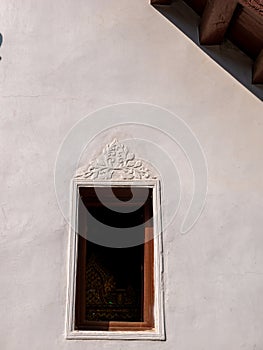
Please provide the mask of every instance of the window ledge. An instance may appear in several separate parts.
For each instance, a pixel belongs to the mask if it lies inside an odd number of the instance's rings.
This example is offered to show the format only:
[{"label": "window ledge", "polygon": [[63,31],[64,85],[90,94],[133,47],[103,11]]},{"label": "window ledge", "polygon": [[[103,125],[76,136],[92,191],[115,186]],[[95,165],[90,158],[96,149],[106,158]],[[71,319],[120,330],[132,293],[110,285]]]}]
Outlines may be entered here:
[{"label": "window ledge", "polygon": [[165,340],[165,337],[164,333],[153,330],[145,331],[79,331],[75,330],[69,332],[66,337],[66,339],[71,340],[83,340],[94,339],[115,340]]}]

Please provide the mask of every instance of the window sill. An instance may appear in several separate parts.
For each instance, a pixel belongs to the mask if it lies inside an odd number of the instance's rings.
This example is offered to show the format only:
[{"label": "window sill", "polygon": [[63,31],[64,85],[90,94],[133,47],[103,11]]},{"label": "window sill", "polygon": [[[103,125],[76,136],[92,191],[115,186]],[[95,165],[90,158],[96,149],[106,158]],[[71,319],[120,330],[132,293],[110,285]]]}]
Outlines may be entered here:
[{"label": "window sill", "polygon": [[67,334],[66,339],[71,340],[90,340],[94,339],[95,340],[99,339],[110,340],[161,340],[165,340],[165,336],[164,334],[153,329],[154,330],[136,331],[76,331],[78,330],[71,331]]}]

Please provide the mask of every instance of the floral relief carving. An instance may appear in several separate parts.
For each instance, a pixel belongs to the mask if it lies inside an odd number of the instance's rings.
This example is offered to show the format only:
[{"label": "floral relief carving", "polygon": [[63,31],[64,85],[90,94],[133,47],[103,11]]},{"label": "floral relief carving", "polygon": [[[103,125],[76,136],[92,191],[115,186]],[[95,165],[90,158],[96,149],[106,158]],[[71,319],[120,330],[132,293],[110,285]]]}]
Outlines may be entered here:
[{"label": "floral relief carving", "polygon": [[134,153],[130,152],[128,148],[123,144],[121,144],[118,140],[114,139],[112,143],[106,145],[101,155],[96,159],[90,162],[89,167],[84,167],[78,170],[75,176],[77,178],[83,178],[93,180],[108,180],[117,179],[128,180],[147,179],[151,179],[156,178],[152,173],[152,171],[148,169],[142,160],[136,158]]}]

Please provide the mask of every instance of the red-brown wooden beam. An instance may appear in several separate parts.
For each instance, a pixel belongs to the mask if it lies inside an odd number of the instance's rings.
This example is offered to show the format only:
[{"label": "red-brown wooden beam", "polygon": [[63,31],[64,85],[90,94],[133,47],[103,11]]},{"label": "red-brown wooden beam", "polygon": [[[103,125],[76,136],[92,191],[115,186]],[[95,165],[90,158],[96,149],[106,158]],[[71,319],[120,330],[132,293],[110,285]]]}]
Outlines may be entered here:
[{"label": "red-brown wooden beam", "polygon": [[184,0],[185,3],[192,8],[195,12],[199,14],[199,16],[201,16],[204,10],[207,0]]},{"label": "red-brown wooden beam", "polygon": [[228,29],[227,36],[230,40],[250,57],[255,60],[259,56],[260,52],[263,47],[263,16],[259,12],[249,7],[242,6],[238,6],[238,7],[231,21],[231,23]]},{"label": "red-brown wooden beam", "polygon": [[237,0],[208,0],[201,19],[199,30],[199,36],[200,44],[207,45],[213,45],[222,43],[225,34],[230,23],[232,17],[237,5]]},{"label": "red-brown wooden beam", "polygon": [[151,0],[151,4],[154,5],[170,5],[172,2],[172,0]]},{"label": "red-brown wooden beam", "polygon": [[247,8],[249,8],[253,10],[256,13],[263,16],[263,0],[238,0],[240,4]]},{"label": "red-brown wooden beam", "polygon": [[254,64],[253,73],[253,83],[256,84],[263,84],[263,49],[262,49],[259,55]]}]

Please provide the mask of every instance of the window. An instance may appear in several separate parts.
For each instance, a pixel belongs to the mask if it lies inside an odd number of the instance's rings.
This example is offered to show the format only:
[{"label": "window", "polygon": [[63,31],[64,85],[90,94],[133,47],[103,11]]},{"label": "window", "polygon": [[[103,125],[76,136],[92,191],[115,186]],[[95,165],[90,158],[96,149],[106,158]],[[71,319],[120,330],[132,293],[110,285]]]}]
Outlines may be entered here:
[{"label": "window", "polygon": [[70,234],[70,248],[67,323],[67,339],[164,339],[164,329],[162,283],[162,265],[160,205],[160,185],[157,179],[120,180],[116,179],[91,181],[83,176],[73,179],[72,194],[72,220]]},{"label": "window", "polygon": [[[87,227],[79,227],[76,290],[75,319],[75,329],[86,330],[117,330],[121,331],[130,330],[146,330],[154,328],[153,315],[153,251],[152,228],[152,188],[133,188],[127,187],[97,187],[79,187],[79,199],[94,219],[90,227],[87,219]],[[129,207],[129,212],[120,212],[120,201],[129,201],[132,190],[133,200]],[[94,243],[90,240],[96,240],[98,232],[101,236],[101,242],[107,243],[112,238],[111,247]],[[133,236],[134,242],[129,240],[129,235]],[[95,193],[99,192],[99,198]],[[113,230],[117,225],[117,231]],[[115,193],[113,197],[111,190]],[[80,217],[78,222],[82,223]]]}]

